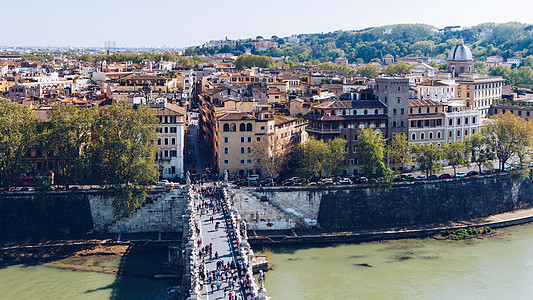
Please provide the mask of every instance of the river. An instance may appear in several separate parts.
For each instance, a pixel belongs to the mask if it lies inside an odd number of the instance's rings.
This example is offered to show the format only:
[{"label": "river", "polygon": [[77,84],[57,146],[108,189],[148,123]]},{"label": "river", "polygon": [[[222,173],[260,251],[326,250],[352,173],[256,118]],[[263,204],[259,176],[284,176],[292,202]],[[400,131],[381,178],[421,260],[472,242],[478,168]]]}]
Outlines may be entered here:
[{"label": "river", "polygon": [[269,248],[273,251],[270,263],[275,264],[275,269],[267,272],[265,287],[273,300],[294,299],[482,299],[533,299],[533,225],[527,225],[498,230],[494,236],[460,241],[442,241],[431,239],[414,239],[353,244],[302,245],[276,246]]},{"label": "river", "polygon": [[[167,299],[166,288],[177,284],[167,280],[157,281],[147,277],[137,276],[107,274],[95,272],[68,270],[42,265],[19,265],[4,266],[0,268],[0,300],[36,299],[43,300],[82,299],[114,299],[118,300],[151,299]],[[164,260],[166,256],[166,251],[158,250],[152,250],[127,258],[128,269],[148,269],[157,261]],[[100,259],[97,264],[102,266],[117,267],[124,264],[125,258],[116,257]]]}]

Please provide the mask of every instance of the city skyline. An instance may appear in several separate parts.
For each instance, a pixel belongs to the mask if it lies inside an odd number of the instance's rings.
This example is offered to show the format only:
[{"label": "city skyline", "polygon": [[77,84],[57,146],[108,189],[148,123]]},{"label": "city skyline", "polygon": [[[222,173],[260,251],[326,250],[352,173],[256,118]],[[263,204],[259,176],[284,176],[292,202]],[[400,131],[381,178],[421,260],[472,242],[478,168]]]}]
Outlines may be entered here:
[{"label": "city skyline", "polygon": [[160,47],[183,48],[202,44],[211,40],[252,38],[258,36],[269,38],[274,35],[282,37],[297,34],[328,32],[339,30],[355,30],[377,26],[407,23],[425,23],[436,27],[455,26],[468,27],[487,22],[503,23],[512,21],[526,23],[530,22],[527,8],[533,8],[533,3],[517,0],[506,1],[504,5],[513,11],[513,15],[501,14],[501,2],[492,1],[447,1],[445,5],[415,0],[408,3],[389,0],[382,1],[379,6],[363,6],[365,2],[341,0],[330,6],[316,0],[284,2],[279,0],[270,1],[268,5],[258,6],[239,0],[223,3],[208,0],[200,3],[161,0],[149,3],[150,7],[143,1],[119,1],[107,2],[96,0],[90,4],[60,0],[44,2],[30,0],[22,3],[14,1],[3,4],[10,13],[4,17],[4,26],[0,27],[2,38],[0,46],[103,47],[105,41],[116,41],[116,47]]}]

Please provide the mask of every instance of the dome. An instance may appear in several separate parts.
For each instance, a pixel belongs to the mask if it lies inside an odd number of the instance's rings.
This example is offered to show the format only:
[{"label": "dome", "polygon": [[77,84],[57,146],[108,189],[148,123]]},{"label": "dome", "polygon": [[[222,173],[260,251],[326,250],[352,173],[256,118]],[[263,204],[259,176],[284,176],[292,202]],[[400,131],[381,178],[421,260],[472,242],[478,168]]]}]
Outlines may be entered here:
[{"label": "dome", "polygon": [[464,46],[464,42],[462,38],[459,38],[457,44],[453,46],[449,53],[448,58],[448,60],[472,60],[472,54],[470,49],[465,45]]}]

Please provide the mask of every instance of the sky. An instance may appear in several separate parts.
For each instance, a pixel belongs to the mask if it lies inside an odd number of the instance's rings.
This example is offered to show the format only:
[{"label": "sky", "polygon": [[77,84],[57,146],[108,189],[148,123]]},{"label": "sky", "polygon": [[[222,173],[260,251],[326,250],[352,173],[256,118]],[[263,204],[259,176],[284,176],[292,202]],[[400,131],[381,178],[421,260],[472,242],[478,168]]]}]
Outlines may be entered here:
[{"label": "sky", "polygon": [[103,47],[105,41],[116,41],[117,47],[185,47],[199,45],[211,40],[249,38],[259,36],[268,38],[274,35],[282,37],[294,34],[329,32],[339,30],[354,30],[383,25],[414,23],[423,23],[433,25],[439,28],[457,25],[467,27],[487,22],[500,23],[514,21],[533,24],[533,0],[451,0],[443,1],[421,0],[381,0],[377,1],[343,0],[266,0],[260,1],[246,0],[153,0],[149,1],[131,0],[0,0],[3,14],[0,26],[0,46],[48,46]]}]

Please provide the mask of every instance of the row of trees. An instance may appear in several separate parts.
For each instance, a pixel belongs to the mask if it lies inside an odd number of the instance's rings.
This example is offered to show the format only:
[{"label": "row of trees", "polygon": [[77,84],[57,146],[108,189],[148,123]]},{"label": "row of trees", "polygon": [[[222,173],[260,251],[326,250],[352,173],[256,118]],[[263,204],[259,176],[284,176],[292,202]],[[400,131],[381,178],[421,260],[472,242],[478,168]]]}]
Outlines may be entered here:
[{"label": "row of trees", "polygon": [[[361,173],[368,178],[379,178],[389,181],[398,173],[391,170],[392,165],[405,169],[409,169],[416,165],[429,176],[442,169],[444,161],[454,169],[454,176],[458,167],[476,164],[480,173],[483,167],[489,169],[493,168],[492,160],[498,158],[500,165],[500,169],[504,169],[511,158],[517,158],[522,167],[526,166],[531,157],[530,149],[533,145],[533,122],[529,122],[512,114],[508,113],[494,116],[489,119],[486,126],[481,133],[472,134],[463,141],[455,141],[444,145],[430,144],[410,145],[405,134],[396,134],[388,144],[380,132],[370,129],[362,129],[358,136],[358,142],[356,148]],[[346,141],[339,138],[325,142],[320,140],[311,139],[299,145],[296,149],[296,161],[298,175],[305,178],[340,175],[347,156],[345,152]]]},{"label": "row of trees", "polygon": [[101,108],[79,108],[72,105],[55,104],[48,114],[49,122],[40,122],[34,113],[26,107],[0,97],[0,122],[3,126],[0,130],[0,175],[2,187],[9,188],[15,177],[24,174],[36,174],[46,169],[38,170],[36,162],[37,158],[45,166],[53,165],[57,181],[67,187],[73,184],[102,184],[103,190],[115,196],[113,205],[117,216],[128,216],[141,204],[151,183],[157,180],[159,175],[155,161],[158,121],[149,107],[140,106],[135,108],[126,104],[115,104]]}]

